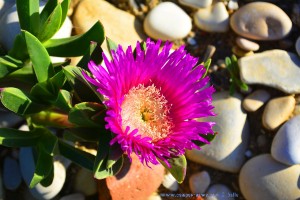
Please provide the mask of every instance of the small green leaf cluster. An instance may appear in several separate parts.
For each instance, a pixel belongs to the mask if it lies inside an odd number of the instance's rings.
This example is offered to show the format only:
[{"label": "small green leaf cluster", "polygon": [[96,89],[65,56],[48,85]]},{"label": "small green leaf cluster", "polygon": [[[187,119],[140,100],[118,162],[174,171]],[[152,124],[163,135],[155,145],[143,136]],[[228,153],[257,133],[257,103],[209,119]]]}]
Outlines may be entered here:
[{"label": "small green leaf cluster", "polygon": [[244,91],[248,91],[248,85],[245,83],[240,79],[238,61],[236,56],[234,55],[232,55],[231,58],[227,57],[226,57],[225,61],[226,67],[230,74],[230,87],[229,89],[230,95],[233,95],[236,89],[237,88],[238,88]]}]

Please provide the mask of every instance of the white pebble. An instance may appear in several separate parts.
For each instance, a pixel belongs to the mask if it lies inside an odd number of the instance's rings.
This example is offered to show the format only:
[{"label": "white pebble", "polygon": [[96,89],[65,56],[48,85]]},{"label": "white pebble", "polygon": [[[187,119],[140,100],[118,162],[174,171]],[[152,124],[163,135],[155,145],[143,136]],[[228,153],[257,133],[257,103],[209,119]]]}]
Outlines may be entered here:
[{"label": "white pebble", "polygon": [[200,194],[205,192],[210,184],[211,180],[208,172],[207,171],[203,171],[193,174],[189,179],[189,184],[191,192],[196,194]]},{"label": "white pebble", "polygon": [[167,173],[164,178],[163,183],[162,181],[163,186],[171,191],[177,191],[179,186],[178,187],[178,182],[176,180],[172,175],[171,173]]}]

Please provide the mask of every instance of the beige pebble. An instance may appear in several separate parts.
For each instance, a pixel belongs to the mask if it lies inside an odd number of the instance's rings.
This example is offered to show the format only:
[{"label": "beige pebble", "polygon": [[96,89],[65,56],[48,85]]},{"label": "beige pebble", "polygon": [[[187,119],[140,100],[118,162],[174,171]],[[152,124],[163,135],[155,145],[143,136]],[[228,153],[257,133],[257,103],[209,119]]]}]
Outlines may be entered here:
[{"label": "beige pebble", "polygon": [[232,52],[236,55],[240,57],[243,57],[252,55],[255,53],[252,51],[246,51],[242,49],[237,46],[233,46],[232,48]]},{"label": "beige pebble", "polygon": [[236,40],[236,44],[242,49],[248,51],[257,51],[259,49],[259,45],[256,43],[246,39],[245,38],[237,37]]},{"label": "beige pebble", "polygon": [[189,180],[189,184],[191,192],[194,193],[200,194],[205,192],[210,184],[211,180],[208,172],[206,171],[202,171],[197,173],[196,173],[190,176]]},{"label": "beige pebble", "polygon": [[242,104],[244,109],[250,112],[253,112],[259,109],[265,102],[269,100],[270,96],[270,94],[265,90],[260,89],[255,91],[249,95],[243,100],[243,104]]},{"label": "beige pebble", "polygon": [[238,34],[242,36],[250,39],[259,40],[277,40],[282,38],[286,36],[290,33],[292,27],[292,23],[290,19],[286,13],[282,9],[271,3],[263,2],[252,2],[254,3],[249,3],[245,5],[239,9],[231,16],[230,21],[230,25],[233,30]]},{"label": "beige pebble", "polygon": [[74,183],[74,190],[77,192],[79,192],[87,196],[96,194],[97,192],[97,183],[95,178],[94,180],[94,176],[92,172],[87,170],[87,169],[82,168],[77,172]]},{"label": "beige pebble", "polygon": [[270,130],[274,130],[280,126],[283,123],[288,120],[288,119],[291,115],[295,107],[295,98],[291,95],[292,96],[288,96],[276,98],[273,99],[268,102],[262,116],[262,122],[264,127]]},{"label": "beige pebble", "polygon": [[213,1],[214,0],[179,0],[179,3],[183,5],[188,6],[192,8],[198,9],[199,8],[203,8],[211,6],[211,5]]}]

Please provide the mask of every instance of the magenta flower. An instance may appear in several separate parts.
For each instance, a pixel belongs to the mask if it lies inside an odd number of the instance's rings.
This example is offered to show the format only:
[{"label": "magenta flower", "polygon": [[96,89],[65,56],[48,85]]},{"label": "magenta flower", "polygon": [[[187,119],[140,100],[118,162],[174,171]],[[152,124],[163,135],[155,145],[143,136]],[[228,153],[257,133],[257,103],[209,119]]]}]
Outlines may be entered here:
[{"label": "magenta flower", "polygon": [[205,87],[209,81],[209,77],[201,78],[205,72],[205,68],[200,65],[196,67],[197,59],[186,53],[183,46],[172,53],[170,51],[172,44],[167,42],[160,52],[161,41],[155,43],[148,39],[146,43],[146,52],[141,49],[140,43],[137,43],[135,56],[130,45],[125,53],[120,45],[116,51],[112,51],[112,61],[109,61],[103,53],[104,62],[106,67],[98,66],[91,61],[88,66],[93,75],[93,79],[84,73],[86,79],[98,88],[98,92],[102,94],[105,98],[104,104],[108,107],[105,119],[107,123],[106,128],[111,130],[116,135],[109,144],[119,143],[123,151],[127,152],[128,156],[133,152],[137,155],[142,163],[149,163],[158,164],[157,158],[167,163],[168,158],[175,157],[184,154],[186,149],[199,148],[193,141],[209,142],[200,135],[212,133],[213,122],[200,122],[195,119],[214,115],[211,103],[214,87]]}]

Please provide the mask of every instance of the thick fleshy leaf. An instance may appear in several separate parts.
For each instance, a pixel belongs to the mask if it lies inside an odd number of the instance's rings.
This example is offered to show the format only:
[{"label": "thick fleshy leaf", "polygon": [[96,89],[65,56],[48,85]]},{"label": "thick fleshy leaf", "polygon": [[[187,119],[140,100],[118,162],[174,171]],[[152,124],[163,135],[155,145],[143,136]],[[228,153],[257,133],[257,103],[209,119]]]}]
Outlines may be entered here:
[{"label": "thick fleshy leaf", "polygon": [[101,134],[104,133],[105,133],[106,130],[102,127],[103,128],[93,128],[83,127],[79,127],[77,128],[71,128],[67,130],[64,134],[64,138],[71,141],[81,141],[94,142],[98,142]]},{"label": "thick fleshy leaf", "polygon": [[62,111],[69,112],[72,107],[72,95],[69,91],[65,90],[60,90],[58,93],[58,95],[56,101],[54,103],[55,106],[62,110]]},{"label": "thick fleshy leaf", "polygon": [[58,143],[59,145],[59,150],[60,154],[69,159],[80,166],[85,168],[91,171],[93,171],[93,167],[95,159],[95,156],[93,155],[80,150],[72,146],[61,140],[60,139]]},{"label": "thick fleshy leaf", "polygon": [[82,58],[77,65],[77,66],[82,68],[86,70],[88,69],[88,64],[91,60],[97,64],[99,64],[101,63],[103,59],[102,58],[102,52],[103,52],[99,44],[95,42],[91,42],[90,45],[90,51],[85,54]]},{"label": "thick fleshy leaf", "polygon": [[38,39],[42,42],[46,41],[53,37],[53,36],[59,29],[61,24],[62,16],[62,11],[61,4],[58,4],[50,15],[47,19],[43,24],[41,24],[40,30],[37,36]]},{"label": "thick fleshy leaf", "polygon": [[56,7],[58,3],[58,0],[50,0],[52,1],[47,1],[47,2],[40,14],[40,23],[41,25],[45,24],[47,20],[53,12]]},{"label": "thick fleshy leaf", "polygon": [[22,131],[14,129],[4,128],[0,128],[0,144],[9,147],[19,147],[34,146],[38,143],[39,139],[42,136],[36,131]]},{"label": "thick fleshy leaf", "polygon": [[23,65],[22,61],[15,59],[7,55],[6,56],[0,57],[0,78],[2,78],[15,71],[21,68]]},{"label": "thick fleshy leaf", "polygon": [[53,166],[50,171],[48,175],[43,179],[40,181],[40,184],[45,187],[47,187],[51,185],[53,181],[54,175],[54,166]]},{"label": "thick fleshy leaf", "polygon": [[159,160],[162,165],[168,170],[177,181],[178,183],[182,183],[184,181],[186,174],[187,164],[186,159],[184,155],[174,158],[168,159],[168,161],[171,167],[170,168],[163,162]]},{"label": "thick fleshy leaf", "polygon": [[35,35],[38,33],[39,29],[39,21],[40,23],[39,14],[39,0],[17,0],[16,2],[19,21],[21,29],[25,30]]},{"label": "thick fleshy leaf", "polygon": [[94,86],[87,82],[83,76],[82,73],[84,70],[78,67],[72,66],[67,66],[63,68],[63,70],[65,74],[67,79],[71,85],[73,87],[76,94],[76,96],[80,102],[97,102],[100,100],[98,99],[103,100],[103,96],[99,94],[96,90]]},{"label": "thick fleshy leaf", "polygon": [[40,133],[43,136],[41,136],[38,144],[40,149],[47,153],[47,154],[52,155],[56,149],[58,141],[58,138],[47,129],[45,128],[37,128],[36,131]]},{"label": "thick fleshy leaf", "polygon": [[29,186],[31,188],[35,187],[36,185],[48,176],[49,176],[53,168],[53,157],[42,149],[39,149],[38,152],[38,156],[35,171],[32,179]]},{"label": "thick fleshy leaf", "polygon": [[31,59],[32,63],[38,82],[43,82],[45,81],[54,75],[54,70],[49,56],[45,48],[44,47],[36,37],[28,32],[24,31],[22,31],[23,36],[25,39],[30,59]]},{"label": "thick fleshy leaf", "polygon": [[108,48],[110,56],[112,57],[111,52],[112,50],[116,51],[118,46],[115,42],[108,37],[106,37],[106,44]]},{"label": "thick fleshy leaf", "polygon": [[73,124],[68,121],[68,117],[67,115],[62,113],[49,110],[46,110],[33,114],[30,115],[31,118],[31,122],[39,126],[53,127],[60,128],[67,128],[74,127],[74,124]]},{"label": "thick fleshy leaf", "polygon": [[25,39],[21,33],[15,37],[15,38],[14,42],[13,47],[8,53],[8,55],[16,59],[24,61],[28,59],[29,56],[28,53],[26,44]]},{"label": "thick fleshy leaf", "polygon": [[61,2],[62,14],[61,23],[60,27],[62,26],[67,16],[71,1],[72,0],[64,0]]},{"label": "thick fleshy leaf", "polygon": [[44,45],[51,56],[66,57],[73,57],[85,55],[89,51],[90,45],[91,40],[100,44],[104,41],[104,30],[102,25],[100,22],[96,22],[86,33],[79,35],[74,36],[67,38],[55,39],[51,39],[45,42]]},{"label": "thick fleshy leaf", "polygon": [[77,104],[72,108],[71,109],[69,113],[69,120],[70,122],[78,125],[78,126],[95,127],[100,127],[104,126],[104,120],[105,110],[106,112],[104,105],[98,104],[99,103],[87,102],[83,102],[78,104]]},{"label": "thick fleshy leaf", "polygon": [[107,163],[106,169],[107,167],[107,169],[112,167],[122,156],[124,152],[123,151],[118,143],[113,144],[111,147],[110,146],[108,157],[106,165]]},{"label": "thick fleshy leaf", "polygon": [[116,174],[120,171],[123,165],[124,158],[122,157],[121,157],[109,168],[107,168],[108,164],[107,165],[109,152],[110,150],[110,146],[109,141],[110,143],[111,135],[107,132],[102,135],[101,136],[100,140],[99,140],[97,153],[96,158],[94,165],[93,171],[94,173],[94,177],[98,179],[103,179]]},{"label": "thick fleshy leaf", "polygon": [[[213,141],[213,140],[216,136],[218,133],[218,132],[213,133],[215,134],[205,134],[207,135],[201,134],[201,137],[208,141],[209,142]],[[198,146],[200,147],[208,144],[200,141],[193,141],[193,143],[194,143]]]},{"label": "thick fleshy leaf", "polygon": [[22,115],[36,113],[46,108],[45,107],[45,106],[34,102],[22,91],[20,89],[16,88],[8,87],[10,88],[4,88],[1,92],[1,101],[4,106],[8,109],[20,115]]}]

